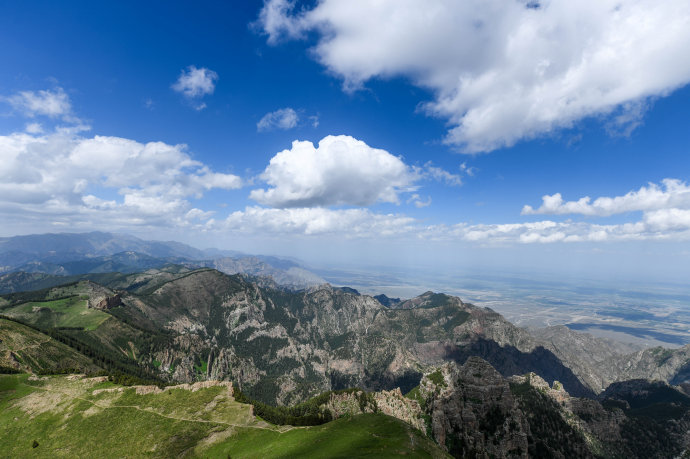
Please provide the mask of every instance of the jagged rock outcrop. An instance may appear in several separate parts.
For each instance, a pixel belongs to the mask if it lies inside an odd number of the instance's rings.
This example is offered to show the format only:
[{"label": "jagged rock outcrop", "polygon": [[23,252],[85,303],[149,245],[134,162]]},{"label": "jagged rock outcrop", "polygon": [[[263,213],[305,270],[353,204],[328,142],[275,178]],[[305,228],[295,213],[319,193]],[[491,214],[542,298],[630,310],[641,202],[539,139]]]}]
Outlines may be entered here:
[{"label": "jagged rock outcrop", "polygon": [[347,416],[352,416],[363,413],[372,413],[377,412],[378,408],[371,394],[360,390],[337,393],[337,392],[331,394],[323,409],[331,413],[333,419],[336,419]]},{"label": "jagged rock outcrop", "polygon": [[528,424],[522,412],[518,409],[508,383],[488,362],[476,357],[472,357],[462,366],[452,363],[445,364],[433,372],[424,376],[418,389],[418,396],[430,418],[430,429],[434,439],[455,457],[527,457],[528,445]]},{"label": "jagged rock outcrop", "polygon": [[108,296],[97,303],[93,308],[103,310],[108,310],[122,305],[121,295],[117,294],[112,296]]},{"label": "jagged rock outcrop", "polygon": [[403,421],[424,432],[426,428],[423,417],[423,413],[419,404],[416,400],[412,400],[403,396],[399,388],[389,391],[374,392],[373,397],[379,412],[391,416],[395,417]]},{"label": "jagged rock outcrop", "polygon": [[427,432],[454,457],[530,457],[583,458],[606,457],[647,458],[651,457],[668,458],[678,457],[690,447],[690,397],[662,382],[632,381],[615,384],[597,400],[571,397],[558,381],[550,385],[537,374],[531,373],[504,378],[486,361],[472,356],[464,365],[448,363],[425,375],[419,386],[407,395],[419,401],[427,423]]},{"label": "jagged rock outcrop", "polygon": [[360,390],[331,393],[329,400],[321,407],[325,411],[330,412],[332,418],[336,419],[346,416],[352,416],[363,413],[374,413],[379,412],[399,419],[424,432],[426,428],[424,421],[422,409],[417,401],[404,397],[399,388],[389,391],[381,391],[370,393]]}]

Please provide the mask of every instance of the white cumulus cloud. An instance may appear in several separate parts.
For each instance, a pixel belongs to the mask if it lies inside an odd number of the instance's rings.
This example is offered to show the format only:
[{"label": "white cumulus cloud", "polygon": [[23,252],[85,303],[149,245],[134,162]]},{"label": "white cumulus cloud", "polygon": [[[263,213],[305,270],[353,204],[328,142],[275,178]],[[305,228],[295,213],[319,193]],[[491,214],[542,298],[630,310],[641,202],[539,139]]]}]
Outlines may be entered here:
[{"label": "white cumulus cloud", "polygon": [[415,190],[414,182],[418,179],[417,174],[399,158],[384,150],[370,147],[364,142],[349,136],[342,135],[324,137],[317,146],[308,141],[294,141],[291,149],[282,151],[274,156],[260,177],[270,186],[266,189],[256,189],[251,191],[250,198],[262,204],[274,207],[306,207],[344,205],[366,206],[379,202],[399,203],[399,193]]},{"label": "white cumulus cloud", "polygon": [[83,137],[73,130],[66,129],[47,134],[16,133],[0,137],[0,214],[10,221],[40,219],[45,223],[69,222],[74,225],[114,224],[118,226],[184,224],[186,216],[197,218],[202,214],[194,212],[190,199],[199,198],[207,191],[213,189],[237,189],[243,184],[238,176],[212,171],[208,166],[191,158],[184,145],[169,145],[162,142],[141,143],[130,139],[105,136]]},{"label": "white cumulus cloud", "polygon": [[257,131],[262,132],[275,129],[288,130],[296,127],[299,121],[299,117],[297,113],[294,109],[288,107],[265,114],[257,124]]},{"label": "white cumulus cloud", "polygon": [[666,95],[690,81],[690,60],[686,57],[690,42],[690,3],[683,1],[623,0],[545,0],[537,2],[521,0],[381,0],[374,2],[366,0],[321,0],[311,7],[297,7],[295,2],[284,0],[267,0],[257,20],[272,45],[282,39],[298,39],[316,31],[318,39],[312,53],[328,70],[342,78],[346,89],[356,89],[372,78],[408,77],[415,84],[433,91],[434,99],[422,105],[427,113],[448,119],[451,125],[445,141],[462,147],[467,152],[488,151],[568,127],[586,117],[607,115],[609,131],[625,134],[640,123],[645,109],[653,98]]},{"label": "white cumulus cloud", "polygon": [[670,230],[681,231],[690,229],[690,209],[668,208],[670,209],[663,209],[647,212],[644,215],[644,222],[648,227],[657,231],[666,232]]}]

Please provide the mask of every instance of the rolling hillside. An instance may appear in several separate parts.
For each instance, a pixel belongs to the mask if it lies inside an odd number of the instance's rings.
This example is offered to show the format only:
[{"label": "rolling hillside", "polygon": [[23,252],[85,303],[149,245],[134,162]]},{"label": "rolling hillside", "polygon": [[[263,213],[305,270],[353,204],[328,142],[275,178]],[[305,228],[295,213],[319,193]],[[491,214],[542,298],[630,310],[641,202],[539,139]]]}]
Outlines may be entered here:
[{"label": "rolling hillside", "polygon": [[440,458],[448,456],[434,442],[401,421],[382,414],[366,414],[340,419],[322,426],[308,427],[274,426],[254,416],[251,405],[236,402],[227,383],[213,382],[159,389],[154,386],[121,387],[109,382],[103,377],[58,376],[0,375],[0,450],[11,457],[172,457],[241,458],[264,457],[398,457]]}]

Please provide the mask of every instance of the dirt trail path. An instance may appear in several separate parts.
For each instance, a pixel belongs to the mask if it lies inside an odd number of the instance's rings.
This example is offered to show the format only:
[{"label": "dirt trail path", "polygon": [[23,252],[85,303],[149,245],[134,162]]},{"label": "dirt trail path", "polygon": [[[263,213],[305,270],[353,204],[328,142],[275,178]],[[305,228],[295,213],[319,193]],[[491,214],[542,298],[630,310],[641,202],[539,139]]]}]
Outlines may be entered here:
[{"label": "dirt trail path", "polygon": [[244,428],[259,429],[273,431],[280,434],[288,432],[292,430],[307,428],[299,426],[290,426],[285,429],[279,429],[254,425],[238,424],[228,423],[223,421],[219,421],[185,418],[168,415],[157,412],[152,408],[146,409],[136,405],[106,405],[100,404],[95,401],[91,400],[62,391],[58,390],[35,386],[30,386],[47,392],[58,393],[68,397],[81,400],[91,404],[99,408],[104,409],[120,408],[125,409],[134,409],[162,417],[177,421],[192,422],[212,424],[225,425],[229,427]]},{"label": "dirt trail path", "polygon": [[7,350],[11,352],[15,352],[15,353],[23,350],[40,346],[49,342],[53,339],[49,337],[44,341],[24,346],[16,349],[12,349],[8,346],[7,345]]}]

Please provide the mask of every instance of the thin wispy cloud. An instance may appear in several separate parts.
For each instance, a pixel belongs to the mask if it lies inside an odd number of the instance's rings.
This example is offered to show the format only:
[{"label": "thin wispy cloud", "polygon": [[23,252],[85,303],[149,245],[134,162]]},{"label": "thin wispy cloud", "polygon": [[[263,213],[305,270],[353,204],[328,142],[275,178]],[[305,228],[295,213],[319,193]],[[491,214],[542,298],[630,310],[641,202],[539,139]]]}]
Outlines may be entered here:
[{"label": "thin wispy cloud", "polygon": [[257,132],[264,132],[277,129],[284,130],[288,130],[297,127],[300,119],[298,114],[294,109],[287,107],[271,112],[265,114],[257,124]]},{"label": "thin wispy cloud", "polygon": [[28,91],[21,91],[4,99],[17,111],[28,117],[43,116],[54,118],[69,117],[72,113],[72,106],[68,95],[61,87],[50,90]]},{"label": "thin wispy cloud", "polygon": [[[600,224],[589,222],[558,222],[550,220],[496,224],[473,224],[462,222],[451,224],[438,224],[430,225],[404,214],[387,214],[375,212],[365,208],[349,209],[329,209],[321,207],[304,207],[281,209],[254,206],[232,213],[225,221],[213,222],[219,230],[278,236],[333,234],[346,238],[375,238],[395,240],[413,240],[449,242],[463,242],[489,246],[494,245],[574,243],[597,243],[635,241],[690,241],[690,210],[668,209],[645,214],[642,219],[620,224]],[[417,195],[412,195],[409,200],[418,207],[424,207],[428,201],[424,201]]]},{"label": "thin wispy cloud", "polygon": [[30,123],[26,125],[25,131],[30,134],[39,134],[43,132],[44,132],[43,127],[40,123]]},{"label": "thin wispy cloud", "polygon": [[419,194],[415,193],[407,200],[407,204],[412,203],[418,208],[422,208],[430,206],[432,202],[432,200],[431,196],[428,196],[426,200],[422,200],[421,196]]},{"label": "thin wispy cloud", "polygon": [[446,184],[452,186],[461,186],[463,182],[462,181],[462,176],[458,174],[454,174],[447,171],[439,167],[434,166],[432,162],[430,161],[425,164],[423,168],[419,168],[417,169],[420,174],[430,179],[438,181]]}]

